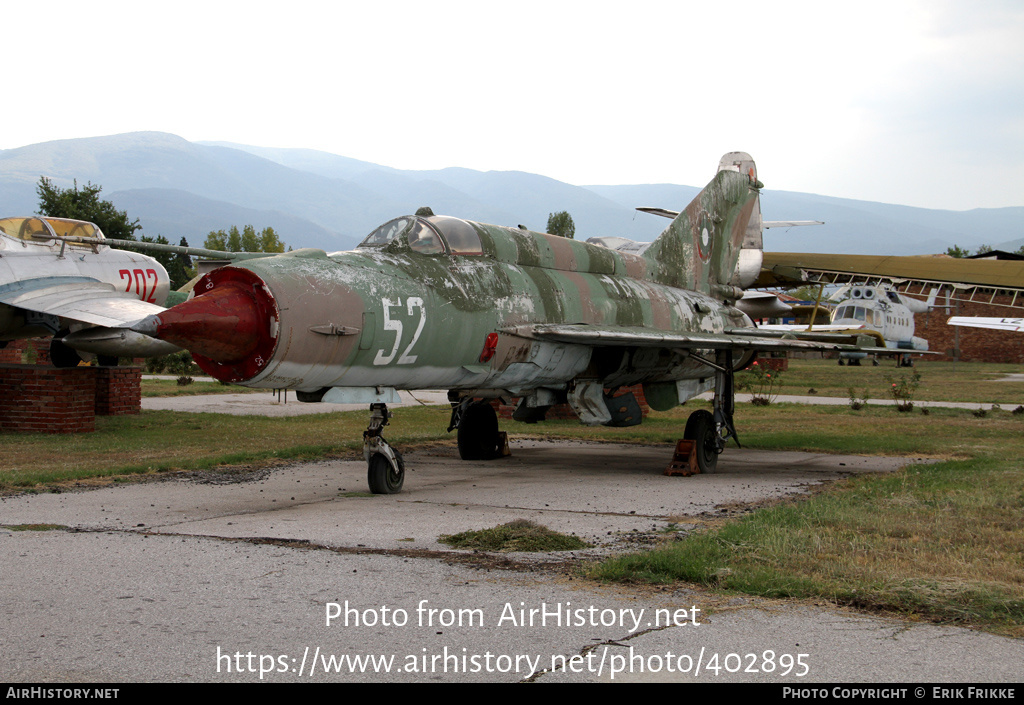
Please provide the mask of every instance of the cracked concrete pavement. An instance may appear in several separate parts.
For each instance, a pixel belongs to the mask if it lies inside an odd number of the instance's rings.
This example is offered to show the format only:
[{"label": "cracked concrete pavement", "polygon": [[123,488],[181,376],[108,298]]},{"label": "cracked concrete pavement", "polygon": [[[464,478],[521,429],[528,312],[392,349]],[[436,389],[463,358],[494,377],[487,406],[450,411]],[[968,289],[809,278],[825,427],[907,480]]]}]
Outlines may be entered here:
[{"label": "cracked concrete pavement", "polygon": [[[888,472],[913,459],[730,450],[720,458],[720,473],[683,478],[661,475],[671,448],[575,442],[516,441],[511,458],[463,463],[452,445],[409,451],[405,492],[395,496],[365,496],[365,464],[360,459],[298,464],[255,473],[207,474],[57,494],[24,495],[0,499],[0,525],[57,524],[68,528],[45,531],[0,530],[0,593],[2,600],[0,680],[73,682],[182,681],[534,681],[839,682],[1001,682],[1019,680],[1024,643],[978,632],[860,615],[822,604],[760,600],[691,589],[601,585],[581,579],[570,569],[577,561],[635,547],[721,516],[856,472]],[[595,548],[561,554],[486,554],[450,550],[437,537],[526,517],[592,542]]]}]

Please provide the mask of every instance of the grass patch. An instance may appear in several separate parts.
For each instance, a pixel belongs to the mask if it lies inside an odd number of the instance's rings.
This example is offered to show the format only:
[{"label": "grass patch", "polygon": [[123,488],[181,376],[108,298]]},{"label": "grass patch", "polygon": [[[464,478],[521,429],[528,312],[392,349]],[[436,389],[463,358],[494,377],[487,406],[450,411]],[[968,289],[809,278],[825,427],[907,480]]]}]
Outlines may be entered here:
[{"label": "grass patch", "polygon": [[529,520],[519,519],[492,528],[465,532],[453,535],[442,535],[438,537],[439,542],[458,548],[503,552],[534,552],[576,550],[591,546],[577,537],[556,532]]},{"label": "grass patch", "polygon": [[762,448],[947,457],[940,463],[911,465],[898,473],[858,477],[830,485],[807,498],[768,508],[653,550],[612,558],[591,567],[589,577],[611,581],[663,583],[683,581],[766,597],[824,598],[839,604],[951,624],[979,626],[1001,634],[1024,637],[1024,483],[1024,420],[1004,410],[979,419],[966,410],[934,410],[927,416],[902,414],[882,406],[855,412],[845,407],[801,407],[780,404],[775,410],[741,408],[740,434],[746,445]]},{"label": "grass patch", "polygon": [[922,373],[920,385],[915,392],[914,399],[919,400],[1019,405],[1024,402],[1024,382],[1005,382],[997,380],[1007,375],[1021,372],[1020,366],[1011,364],[948,362],[925,359],[916,359],[914,370],[897,369],[892,361],[884,360],[876,367],[867,362],[858,367],[838,366],[836,360],[818,359],[795,359],[789,361],[789,370],[782,374],[784,386],[775,391],[787,395],[806,395],[809,389],[816,389],[816,396],[848,398],[851,387],[858,392],[866,388],[868,397],[874,399],[891,399],[889,392],[891,385],[884,377]]},{"label": "grass patch", "polygon": [[255,393],[270,394],[269,390],[248,388],[235,385],[224,385],[218,382],[200,381],[195,381],[188,385],[181,386],[175,380],[153,379],[143,378],[141,382],[141,397],[166,397],[189,396],[212,394],[230,394]]},{"label": "grass patch", "polygon": [[[63,483],[177,471],[206,470],[227,466],[261,467],[288,462],[350,456],[362,451],[362,433],[368,422],[367,412],[340,412],[283,418],[163,411],[146,411],[133,416],[96,417],[96,431],[88,434],[0,434],[0,457],[4,457],[0,474],[0,491],[8,492],[41,489]],[[449,438],[446,429],[450,411],[441,407],[413,407],[399,410],[385,437],[399,448],[421,442]]]}]

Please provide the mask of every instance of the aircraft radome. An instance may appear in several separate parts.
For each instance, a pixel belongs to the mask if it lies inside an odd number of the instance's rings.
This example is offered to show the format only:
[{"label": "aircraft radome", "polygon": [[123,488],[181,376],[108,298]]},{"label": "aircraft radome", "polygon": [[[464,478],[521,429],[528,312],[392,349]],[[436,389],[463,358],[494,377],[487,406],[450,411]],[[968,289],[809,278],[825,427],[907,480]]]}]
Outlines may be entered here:
[{"label": "aircraft radome", "polygon": [[176,346],[135,333],[123,327],[124,323],[161,311],[169,290],[169,277],[163,266],[151,257],[133,252],[111,249],[97,226],[89,222],[59,218],[38,216],[0,218],[0,348],[15,339],[51,336],[50,359],[56,367],[76,366],[82,358],[77,351],[99,354],[102,362],[116,364],[117,356],[147,356],[167,354],[179,350]]},{"label": "aircraft radome", "polygon": [[715,177],[657,239],[638,254],[521,229],[483,224],[446,216],[400,216],[378,227],[353,251],[330,253],[308,249],[243,261],[214,270],[196,283],[192,299],[136,323],[131,329],[187,348],[204,371],[221,380],[252,387],[295,389],[300,400],[370,404],[371,418],[363,439],[370,487],[375,493],[399,492],[405,479],[402,458],[380,435],[390,416],[385,404],[398,401],[397,390],[448,388],[460,455],[465,459],[494,458],[500,453],[498,423],[489,399],[519,397],[514,417],[528,423],[542,420],[550,406],[567,401],[584,424],[622,426],[641,423],[642,413],[631,393],[611,399],[611,391],[641,383],[649,406],[667,410],[711,388],[715,391],[713,411],[699,410],[689,416],[683,435],[697,443],[699,469],[712,472],[728,438],[735,438],[733,376],[760,350],[862,350],[858,345],[877,345],[874,339],[848,336],[843,345],[826,336],[760,333],[735,303],[761,270],[760,182],[749,154],[725,154]]}]

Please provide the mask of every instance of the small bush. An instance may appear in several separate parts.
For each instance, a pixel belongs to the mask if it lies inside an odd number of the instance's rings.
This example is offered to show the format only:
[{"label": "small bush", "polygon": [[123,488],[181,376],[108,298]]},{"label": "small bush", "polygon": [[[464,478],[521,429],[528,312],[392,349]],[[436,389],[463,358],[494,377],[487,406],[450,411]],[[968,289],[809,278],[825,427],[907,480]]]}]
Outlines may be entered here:
[{"label": "small bush", "polygon": [[914,406],[912,399],[920,383],[921,375],[918,371],[909,376],[901,374],[897,377],[890,375],[885,376],[886,381],[890,383],[889,393],[896,403],[896,408],[898,412],[911,412]]},{"label": "small bush", "polygon": [[849,404],[852,410],[859,410],[865,406],[868,394],[867,389],[862,389],[860,394],[858,395],[852,387],[848,387],[848,391],[850,402]]}]

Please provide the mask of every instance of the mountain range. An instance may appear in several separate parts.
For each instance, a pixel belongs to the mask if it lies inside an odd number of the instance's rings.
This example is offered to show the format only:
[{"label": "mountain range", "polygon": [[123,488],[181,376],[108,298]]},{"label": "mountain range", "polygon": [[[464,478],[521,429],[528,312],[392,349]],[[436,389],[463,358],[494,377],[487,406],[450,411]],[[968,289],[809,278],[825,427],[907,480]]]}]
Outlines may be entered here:
[{"label": "mountain range", "polygon": [[[90,182],[103,188],[101,196],[140,221],[147,236],[162,235],[175,244],[183,235],[191,245],[201,246],[208,232],[251,223],[259,230],[270,225],[290,247],[315,247],[330,251],[350,249],[382,222],[429,205],[434,212],[490,223],[544,230],[549,213],[568,210],[576,226],[576,238],[613,235],[649,242],[667,226],[668,220],[634,210],[638,206],[655,206],[681,211],[702,187],[667,184],[575,186],[533,173],[509,171],[479,171],[457,167],[428,171],[402,170],[314,150],[265,148],[222,142],[192,142],[168,133],[142,132],[100,137],[53,141],[0,151],[0,218],[37,212],[36,186],[43,175],[63,187]],[[1024,206],[954,212],[767,189],[762,190],[762,209],[765,220],[823,220],[826,225],[765,231],[765,250],[774,251],[904,255],[941,253],[954,244],[972,250],[982,245],[1013,251],[1024,244]],[[708,182],[713,177],[715,164],[708,164]],[[759,177],[770,184],[770,173]]]}]

